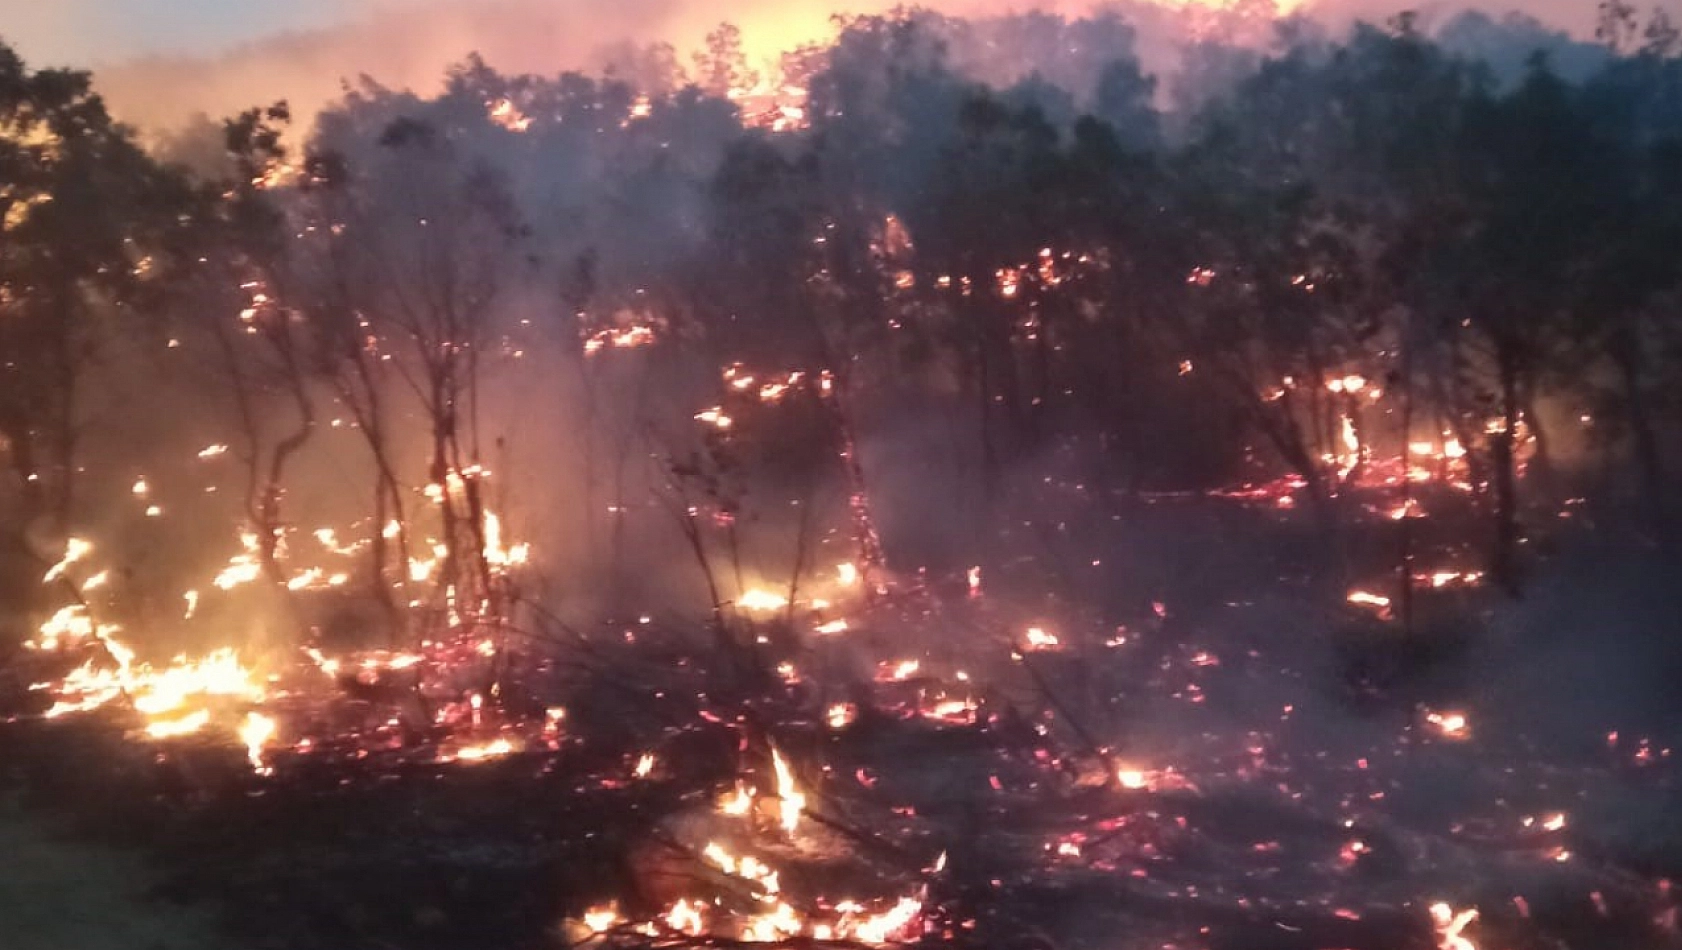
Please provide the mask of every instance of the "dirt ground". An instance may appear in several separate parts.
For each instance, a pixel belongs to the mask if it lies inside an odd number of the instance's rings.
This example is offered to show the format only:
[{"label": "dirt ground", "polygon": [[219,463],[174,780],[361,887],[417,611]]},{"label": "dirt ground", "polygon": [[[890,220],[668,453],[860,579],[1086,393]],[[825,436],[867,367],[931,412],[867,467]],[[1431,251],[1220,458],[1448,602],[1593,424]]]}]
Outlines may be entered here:
[{"label": "dirt ground", "polygon": [[54,833],[44,818],[9,803],[0,804],[0,928],[0,942],[9,950],[223,950],[226,945],[218,939],[210,914],[202,908],[184,907],[148,894],[155,879],[138,854],[72,841]]}]

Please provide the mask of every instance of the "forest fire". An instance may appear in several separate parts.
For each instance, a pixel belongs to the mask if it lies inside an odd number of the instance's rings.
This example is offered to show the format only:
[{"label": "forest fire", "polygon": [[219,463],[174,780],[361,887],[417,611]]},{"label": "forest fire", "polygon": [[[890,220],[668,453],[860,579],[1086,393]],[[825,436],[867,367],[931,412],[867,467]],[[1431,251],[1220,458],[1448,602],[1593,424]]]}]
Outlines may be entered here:
[{"label": "forest fire", "polygon": [[[0,790],[19,815],[143,852],[147,889],[213,905],[227,946],[420,948],[987,947],[1418,950],[1676,945],[1678,841],[1662,815],[1678,780],[1669,621],[1676,532],[1675,300],[1682,270],[1653,252],[1682,234],[1682,189],[1663,163],[1682,135],[1661,94],[1682,71],[1676,31],[1605,8],[1608,46],[1486,82],[1464,36],[1405,19],[1344,34],[1277,31],[1265,4],[1148,9],[1127,3],[1086,16],[893,14],[837,19],[830,39],[758,62],[727,24],[692,58],[660,45],[615,47],[600,74],[508,75],[472,56],[430,91],[399,92],[370,77],[304,120],[281,101],[196,131],[141,137],[108,116],[85,76],[0,63],[0,454],[12,477],[0,489]],[[1542,40],[1493,20],[1463,35]]]}]

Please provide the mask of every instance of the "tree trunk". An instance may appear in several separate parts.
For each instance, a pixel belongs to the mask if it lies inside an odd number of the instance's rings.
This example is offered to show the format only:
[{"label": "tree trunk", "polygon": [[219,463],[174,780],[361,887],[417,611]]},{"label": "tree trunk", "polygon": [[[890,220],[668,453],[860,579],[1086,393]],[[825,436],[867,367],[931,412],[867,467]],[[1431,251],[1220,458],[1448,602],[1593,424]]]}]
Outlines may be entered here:
[{"label": "tree trunk", "polygon": [[1516,561],[1518,530],[1515,438],[1519,412],[1518,359],[1510,344],[1497,340],[1497,357],[1501,404],[1503,415],[1501,429],[1495,433],[1492,442],[1493,482],[1495,501],[1495,533],[1491,561],[1491,575],[1495,582],[1510,594],[1516,596],[1519,592]]},{"label": "tree trunk", "polygon": [[1619,368],[1624,389],[1625,412],[1630,431],[1645,503],[1654,528],[1658,532],[1661,543],[1670,544],[1673,538],[1666,488],[1666,473],[1649,405],[1644,391],[1639,352],[1629,341],[1621,340],[1612,348],[1614,360]]}]

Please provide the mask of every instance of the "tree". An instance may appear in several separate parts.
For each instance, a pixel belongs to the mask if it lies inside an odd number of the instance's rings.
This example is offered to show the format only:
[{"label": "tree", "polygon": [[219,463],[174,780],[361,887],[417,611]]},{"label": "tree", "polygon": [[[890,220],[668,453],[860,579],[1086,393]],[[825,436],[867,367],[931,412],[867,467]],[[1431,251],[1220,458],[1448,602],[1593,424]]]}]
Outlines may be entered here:
[{"label": "tree", "polygon": [[154,311],[183,262],[184,235],[203,212],[202,198],[181,174],[154,161],[136,143],[129,129],[113,121],[91,86],[88,73],[66,70],[29,70],[9,47],[0,46],[0,353],[0,432],[20,494],[23,522],[42,522],[53,535],[69,531],[76,516],[76,478],[87,382],[125,318]]}]

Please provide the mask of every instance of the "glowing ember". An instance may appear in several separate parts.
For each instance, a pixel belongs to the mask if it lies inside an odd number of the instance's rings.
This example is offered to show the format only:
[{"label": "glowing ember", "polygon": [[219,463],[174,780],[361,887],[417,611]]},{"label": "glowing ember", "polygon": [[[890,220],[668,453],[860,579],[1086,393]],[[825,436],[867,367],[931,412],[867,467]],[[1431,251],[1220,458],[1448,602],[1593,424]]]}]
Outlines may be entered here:
[{"label": "glowing ember", "polygon": [[819,625],[814,628],[814,632],[821,635],[832,635],[845,632],[849,629],[848,622],[844,619],[836,619],[838,620],[829,621]]},{"label": "glowing ember", "polygon": [[830,706],[826,713],[826,722],[830,728],[841,729],[852,723],[857,717],[857,707],[850,703],[838,703]]},{"label": "glowing ember", "polygon": [[1469,736],[1469,722],[1465,714],[1454,712],[1442,713],[1429,711],[1425,717],[1426,722],[1435,728],[1444,738],[1457,739],[1463,739]]}]

